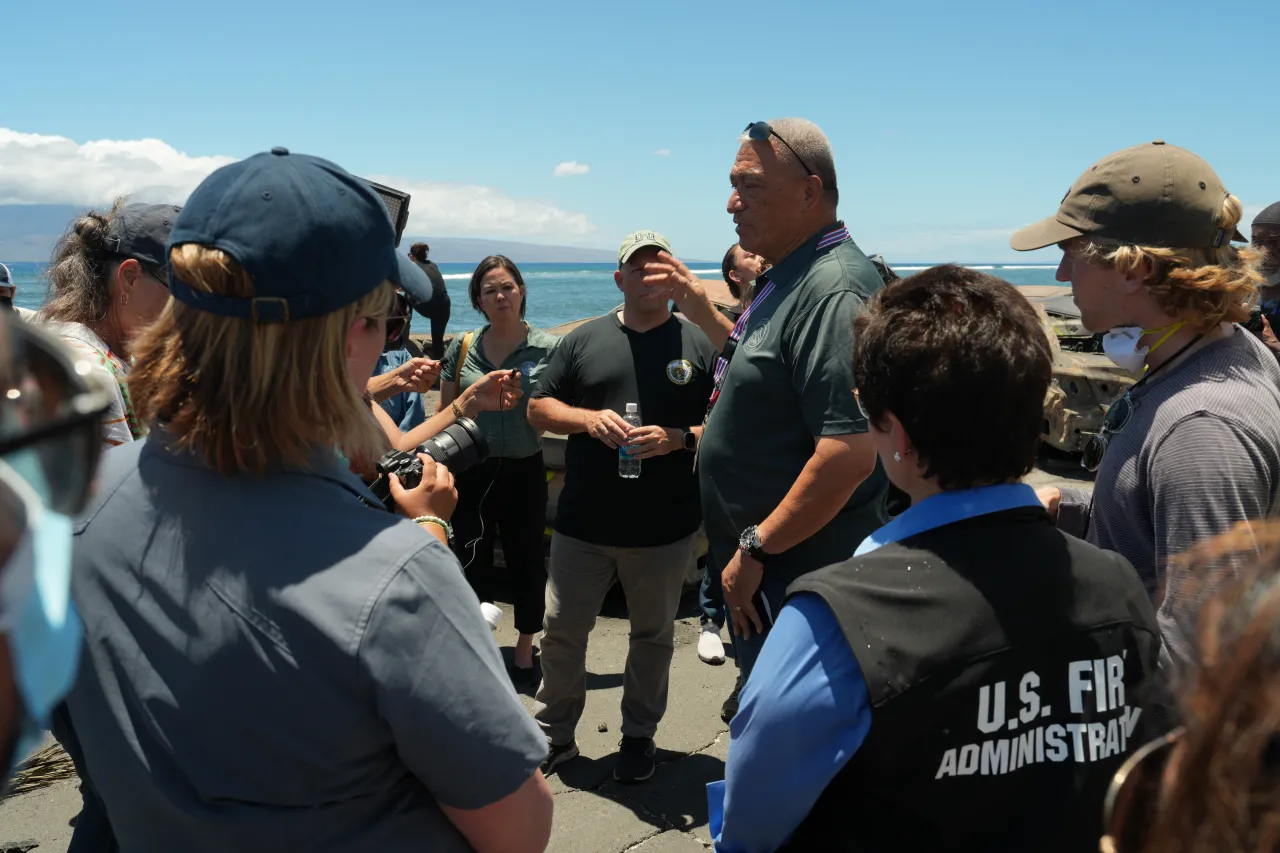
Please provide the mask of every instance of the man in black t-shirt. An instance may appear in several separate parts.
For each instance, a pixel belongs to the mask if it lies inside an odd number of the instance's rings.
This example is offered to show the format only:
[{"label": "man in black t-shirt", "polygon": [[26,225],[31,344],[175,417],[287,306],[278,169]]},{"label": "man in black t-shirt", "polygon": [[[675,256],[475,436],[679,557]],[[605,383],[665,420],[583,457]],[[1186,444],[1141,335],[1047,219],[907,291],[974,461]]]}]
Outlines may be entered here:
[{"label": "man in black t-shirt", "polygon": [[[701,512],[693,461],[700,424],[710,398],[716,352],[702,331],[670,313],[667,289],[644,285],[644,265],[671,248],[664,237],[650,230],[630,234],[621,246],[615,280],[624,297],[624,309],[580,326],[563,339],[532,394],[527,417],[534,428],[567,435],[564,487],[557,504],[549,570],[547,604],[541,652],[543,675],[534,706],[535,719],[547,734],[551,749],[543,772],[579,755],[574,733],[585,704],[585,665],[587,640],[605,596],[616,578],[625,590],[631,627],[622,703],[622,743],[613,778],[623,782],[643,782],[654,771],[654,734],[666,708],[670,661],[674,646],[674,619]],[[620,447],[642,460],[638,478],[619,476]],[[644,426],[631,428],[622,417],[628,403],[636,403]]]}]

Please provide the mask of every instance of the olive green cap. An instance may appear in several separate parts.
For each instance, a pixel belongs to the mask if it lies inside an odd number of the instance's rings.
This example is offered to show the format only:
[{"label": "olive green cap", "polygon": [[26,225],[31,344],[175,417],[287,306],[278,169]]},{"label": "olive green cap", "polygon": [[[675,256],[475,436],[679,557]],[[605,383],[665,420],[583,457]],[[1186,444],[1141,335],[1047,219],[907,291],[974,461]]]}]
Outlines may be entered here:
[{"label": "olive green cap", "polygon": [[673,253],[669,241],[660,233],[650,230],[638,230],[626,236],[620,245],[618,262],[620,267],[627,262],[636,251],[647,246],[657,247],[669,253]]},{"label": "olive green cap", "polygon": [[1228,192],[1207,162],[1188,150],[1157,141],[1117,151],[1101,159],[1076,180],[1063,199],[1056,215],[1016,231],[1009,241],[1012,248],[1020,252],[1044,248],[1075,237],[1088,236],[1111,239],[1127,244],[1178,249],[1216,248],[1229,241],[1245,242],[1239,231],[1226,232],[1216,224]]}]

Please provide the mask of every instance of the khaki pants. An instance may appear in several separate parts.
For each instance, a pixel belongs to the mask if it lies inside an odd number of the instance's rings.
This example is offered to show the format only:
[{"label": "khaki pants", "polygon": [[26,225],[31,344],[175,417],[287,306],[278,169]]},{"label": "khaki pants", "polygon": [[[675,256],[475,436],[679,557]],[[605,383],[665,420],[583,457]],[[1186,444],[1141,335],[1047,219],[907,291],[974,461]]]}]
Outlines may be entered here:
[{"label": "khaki pants", "polygon": [[555,533],[552,538],[541,654],[543,678],[535,699],[534,716],[552,744],[561,745],[572,740],[586,702],[586,644],[607,592],[616,578],[625,592],[631,627],[629,652],[626,660],[621,708],[623,735],[652,738],[666,709],[670,666],[674,645],[674,624],[686,569],[694,539],[692,535],[669,545],[645,548],[599,546]]}]

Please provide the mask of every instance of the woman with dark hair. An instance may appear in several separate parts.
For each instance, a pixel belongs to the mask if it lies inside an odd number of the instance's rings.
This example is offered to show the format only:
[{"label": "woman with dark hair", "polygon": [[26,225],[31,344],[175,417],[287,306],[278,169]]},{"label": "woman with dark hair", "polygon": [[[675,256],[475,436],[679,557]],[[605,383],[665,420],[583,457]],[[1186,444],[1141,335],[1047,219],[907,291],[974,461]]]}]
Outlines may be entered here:
[{"label": "woman with dark hair", "polygon": [[115,446],[139,439],[145,434],[145,426],[136,414],[126,381],[130,369],[133,343],[138,334],[158,317],[169,300],[165,244],[180,208],[172,205],[129,204],[122,196],[108,212],[88,211],[75,218],[56,246],[48,269],[49,291],[37,319],[49,325],[77,355],[95,367],[113,390],[113,403],[103,422],[103,446]]},{"label": "woman with dark hair", "polygon": [[518,638],[511,675],[517,687],[536,687],[533,638],[543,627],[546,576],[544,544],[548,495],[540,434],[527,421],[527,400],[560,338],[524,322],[527,304],[525,283],[516,265],[503,255],[485,257],[472,274],[469,286],[470,303],[489,323],[454,340],[446,353],[442,370],[440,412],[449,407],[474,383],[495,370],[518,370],[524,394],[512,410],[480,413],[475,417],[490,446],[489,460],[457,477],[458,505],[454,515],[455,550],[479,599],[487,604],[493,602],[495,536],[501,536],[504,561],[511,578]]},{"label": "woman with dark hair", "polygon": [[[444,351],[444,339],[451,313],[451,302],[445,281],[436,264],[428,258],[429,248],[428,244],[420,242],[412,245],[409,254],[414,263],[426,274],[432,285],[432,294],[429,301],[424,301],[406,294],[407,300],[413,309],[430,321],[431,329],[430,357],[439,361]],[[405,325],[403,341],[408,339],[409,324]],[[405,345],[400,341],[399,346]]]},{"label": "woman with dark hair", "polygon": [[1154,612],[1131,564],[1056,530],[1032,488],[1019,481],[1033,468],[1041,432],[1043,399],[1051,378],[1051,349],[1035,310],[1015,288],[989,275],[944,265],[886,286],[855,323],[854,370],[860,409],[889,479],[911,497],[911,507],[865,540],[848,560],[803,576],[794,583],[740,699],[723,786],[712,786],[712,828],[719,850],[1085,850],[1097,843],[1104,790],[1113,773],[1146,735],[1143,684],[1156,667],[1159,639]]}]

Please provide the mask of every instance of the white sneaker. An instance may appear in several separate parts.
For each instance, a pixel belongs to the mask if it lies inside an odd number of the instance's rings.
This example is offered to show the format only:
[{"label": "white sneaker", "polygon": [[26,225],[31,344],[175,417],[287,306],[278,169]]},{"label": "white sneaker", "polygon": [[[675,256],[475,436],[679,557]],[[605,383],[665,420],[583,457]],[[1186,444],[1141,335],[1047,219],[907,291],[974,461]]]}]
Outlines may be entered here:
[{"label": "white sneaker", "polygon": [[492,631],[496,631],[503,617],[503,611],[495,605],[484,601],[480,606],[482,616],[490,627]]},{"label": "white sneaker", "polygon": [[704,629],[701,634],[698,644],[698,655],[701,660],[709,664],[722,664],[725,660],[725,650],[718,630]]}]

